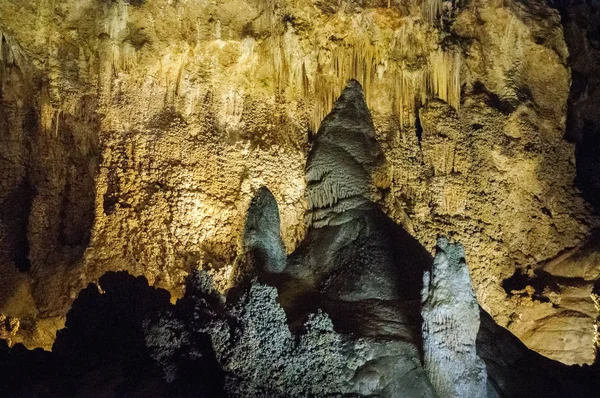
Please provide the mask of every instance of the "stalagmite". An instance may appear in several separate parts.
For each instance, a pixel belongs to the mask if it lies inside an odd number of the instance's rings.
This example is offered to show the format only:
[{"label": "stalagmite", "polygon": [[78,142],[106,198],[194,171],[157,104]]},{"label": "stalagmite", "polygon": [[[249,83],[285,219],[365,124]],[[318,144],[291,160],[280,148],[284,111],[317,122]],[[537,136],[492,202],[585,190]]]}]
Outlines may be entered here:
[{"label": "stalagmite", "polygon": [[487,377],[484,363],[477,355],[475,343],[480,323],[479,306],[472,287],[468,268],[464,259],[464,248],[458,243],[453,244],[443,237],[437,240],[437,251],[431,272],[425,272],[422,294],[422,301],[424,366],[429,378],[439,396],[443,398],[487,397]]},{"label": "stalagmite", "polygon": [[269,272],[281,272],[286,264],[286,251],[280,235],[280,223],[279,210],[275,199],[270,191],[265,187],[261,187],[255,195],[249,207],[244,228],[243,241],[244,250],[247,254],[250,264],[258,268],[258,264]]}]

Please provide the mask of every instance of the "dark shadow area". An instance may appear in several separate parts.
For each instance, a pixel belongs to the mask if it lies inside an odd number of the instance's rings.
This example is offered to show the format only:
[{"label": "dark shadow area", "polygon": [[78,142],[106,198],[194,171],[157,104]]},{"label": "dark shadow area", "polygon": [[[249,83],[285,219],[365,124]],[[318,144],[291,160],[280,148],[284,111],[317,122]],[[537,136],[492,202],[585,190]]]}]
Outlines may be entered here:
[{"label": "dark shadow area", "polygon": [[484,103],[489,106],[497,110],[506,115],[510,114],[516,109],[516,105],[510,101],[501,99],[496,93],[490,91],[481,81],[476,81],[473,85],[472,94],[477,95],[484,95],[485,97]]},{"label": "dark shadow area", "polygon": [[29,272],[31,265],[29,258],[29,243],[27,233],[32,201],[35,193],[27,178],[24,178],[22,182],[14,189],[10,193],[0,205],[0,219],[4,224],[7,231],[5,238],[11,251],[13,261],[18,270],[22,272]]},{"label": "dark shadow area", "polygon": [[480,309],[481,323],[477,339],[477,353],[486,363],[489,384],[505,397],[573,397],[588,398],[595,397],[600,387],[598,376],[598,368],[593,366],[567,366],[561,363],[550,359],[530,350],[515,336],[505,329],[497,325],[491,316],[485,311]]},{"label": "dark shadow area", "polygon": [[97,285],[91,284],[79,294],[67,316],[65,328],[59,331],[52,352],[37,350],[30,351],[19,345],[9,349],[4,341],[0,341],[0,372],[3,382],[0,396],[13,397],[156,397],[169,396],[167,385],[150,355],[145,343],[144,321],[170,306],[170,296],[167,291],[149,286],[146,277],[135,277],[123,272],[110,272],[101,277]]},{"label": "dark shadow area", "polygon": [[548,288],[555,291],[560,290],[552,278],[548,278],[546,274],[542,275],[536,274],[532,276],[528,275],[522,269],[517,269],[513,275],[503,280],[502,286],[508,297],[515,295],[521,295],[526,296],[530,294],[526,288],[528,287],[533,288],[532,299],[542,302],[549,302],[548,298],[544,296],[544,290]]},{"label": "dark shadow area", "polygon": [[582,192],[584,198],[597,209],[600,209],[600,124],[595,124],[588,121],[585,125],[582,133],[580,139],[576,146],[577,174],[576,181],[576,185]]},{"label": "dark shadow area", "polygon": [[419,110],[418,109],[415,113],[415,127],[416,135],[418,142],[420,148],[421,146],[422,137],[423,131],[423,127],[422,127],[420,118],[419,114]]},{"label": "dark shadow area", "polygon": [[[67,117],[62,122],[61,135],[61,143],[68,166],[64,169],[65,181],[57,203],[59,214],[58,243],[65,249],[71,263],[77,262],[82,256],[89,243],[95,216],[95,175],[98,165],[96,137],[89,138],[90,148],[80,142],[76,136],[77,132],[69,126],[78,124],[76,120]],[[91,130],[97,128],[90,126]]]},{"label": "dark shadow area", "polygon": [[[22,272],[28,272],[31,268],[29,256],[28,225],[32,202],[35,195],[35,190],[30,180],[27,163],[12,152],[21,152],[26,160],[31,154],[29,139],[35,133],[37,126],[37,117],[32,107],[26,110],[22,125],[24,140],[15,147],[13,142],[9,141],[11,136],[7,114],[2,103],[0,105],[0,175],[9,181],[18,176],[14,185],[5,186],[9,192],[0,192],[0,221],[6,232],[3,237],[5,247],[10,253],[11,259],[18,270]],[[0,101],[2,101],[2,88],[0,88]],[[9,140],[3,141],[7,137]]]},{"label": "dark shadow area", "polygon": [[583,197],[598,211],[600,207],[600,2],[595,0],[582,1],[578,0],[555,0],[554,4],[560,11],[564,33],[564,37],[569,51],[569,67],[571,68],[572,82],[567,105],[567,120],[565,138],[576,144],[576,160],[577,174],[575,184],[582,192]]}]

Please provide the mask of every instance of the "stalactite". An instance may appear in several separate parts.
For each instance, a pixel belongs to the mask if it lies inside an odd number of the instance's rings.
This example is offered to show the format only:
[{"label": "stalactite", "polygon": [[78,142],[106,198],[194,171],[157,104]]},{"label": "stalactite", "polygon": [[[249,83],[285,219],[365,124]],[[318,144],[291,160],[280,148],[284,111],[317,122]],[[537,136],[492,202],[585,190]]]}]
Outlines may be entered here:
[{"label": "stalactite", "polygon": [[127,3],[120,1],[109,7],[107,11],[107,15],[104,22],[104,33],[109,37],[111,44],[111,53],[110,58],[112,65],[114,71],[128,70],[135,65],[136,59],[136,49],[128,42],[123,42],[127,35],[127,26],[129,19],[129,12]]},{"label": "stalactite", "polygon": [[414,126],[414,116],[417,109],[425,102],[427,97],[425,73],[425,70],[406,71],[401,68],[397,68],[395,72],[394,85],[394,113],[398,119],[400,127],[410,126]]},{"label": "stalactite", "polygon": [[429,23],[434,24],[440,17],[442,13],[444,0],[422,0],[422,7],[423,13],[425,17],[429,22]]},{"label": "stalactite", "polygon": [[318,69],[314,78],[312,86],[315,104],[311,126],[316,131],[324,117],[331,111],[334,102],[340,95],[348,80],[355,79],[363,86],[367,103],[371,102],[371,88],[378,65],[382,59],[380,47],[372,45],[369,41],[351,41],[330,50],[330,65]]},{"label": "stalactite", "polygon": [[431,53],[429,57],[429,70],[427,82],[429,95],[443,100],[457,110],[460,108],[460,87],[461,83],[460,74],[462,63],[462,59],[460,53],[456,51],[444,51],[440,50]]},{"label": "stalactite", "polygon": [[[430,35],[427,26],[417,20],[407,18],[396,30],[388,45],[381,43],[371,43],[371,38],[352,36],[318,49],[314,61],[302,55],[305,50],[299,42],[296,34],[289,28],[284,34],[275,34],[259,45],[259,58],[265,60],[272,70],[275,93],[287,93],[299,96],[306,103],[313,105],[309,123],[312,131],[317,131],[322,120],[329,112],[349,79],[356,79],[363,87],[367,104],[371,104],[375,94],[374,85],[383,80],[392,81],[392,90],[388,91],[391,112],[398,120],[402,129],[414,127],[416,110],[430,98],[436,97],[445,101],[458,110],[460,106],[460,87],[461,53],[456,50],[432,49]],[[438,12],[441,8],[438,2],[431,2],[431,10]]]},{"label": "stalactite", "polygon": [[12,62],[11,57],[12,59],[12,53],[8,44],[8,41],[6,37],[2,31],[0,29],[0,62],[3,66]]},{"label": "stalactite", "polygon": [[41,99],[41,107],[40,118],[42,130],[46,132],[51,132],[53,124],[56,111],[53,107],[49,99]]},{"label": "stalactite", "polygon": [[122,70],[127,71],[131,69],[135,65],[136,61],[136,51],[134,47],[129,43],[125,41],[122,46],[120,54],[120,66]]},{"label": "stalactite", "polygon": [[128,4],[122,1],[118,1],[117,3],[113,5],[108,7],[108,14],[104,21],[104,32],[112,39],[118,39],[127,28],[128,16]]},{"label": "stalactite", "polygon": [[4,33],[0,26],[0,36],[1,46],[0,57],[0,61],[4,66],[9,65],[16,65],[21,68],[23,65],[23,56],[20,51],[19,46],[15,43],[13,41],[10,35]]}]

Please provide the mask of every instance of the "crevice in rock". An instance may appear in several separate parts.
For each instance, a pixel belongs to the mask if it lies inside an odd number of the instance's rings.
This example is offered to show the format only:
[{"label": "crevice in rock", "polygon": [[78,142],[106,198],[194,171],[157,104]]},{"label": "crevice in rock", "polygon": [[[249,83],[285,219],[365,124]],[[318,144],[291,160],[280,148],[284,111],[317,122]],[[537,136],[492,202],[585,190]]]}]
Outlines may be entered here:
[{"label": "crevice in rock", "polygon": [[415,113],[415,128],[417,140],[418,140],[419,148],[421,148],[421,144],[423,131],[423,128],[421,124],[419,113],[419,109],[417,109]]},{"label": "crevice in rock", "polygon": [[548,302],[550,301],[548,297],[544,296],[544,292],[545,288],[551,285],[551,289],[558,290],[558,287],[546,278],[542,278],[535,274],[532,276],[521,269],[517,269],[513,275],[503,280],[502,286],[508,297],[515,296],[526,296],[531,295],[532,300],[536,300],[542,302]]},{"label": "crevice in rock", "polygon": [[0,212],[0,217],[10,233],[6,237],[12,252],[12,259],[17,269],[22,272],[28,272],[31,267],[29,256],[29,243],[27,234],[28,228],[29,216],[31,209],[32,200],[35,193],[26,178],[5,198],[2,204],[2,209]]}]

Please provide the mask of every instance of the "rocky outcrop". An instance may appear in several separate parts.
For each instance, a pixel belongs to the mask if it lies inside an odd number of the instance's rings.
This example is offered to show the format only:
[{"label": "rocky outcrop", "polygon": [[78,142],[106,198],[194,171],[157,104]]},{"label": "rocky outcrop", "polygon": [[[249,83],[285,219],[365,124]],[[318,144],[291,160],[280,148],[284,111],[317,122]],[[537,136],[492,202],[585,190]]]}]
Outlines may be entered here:
[{"label": "rocky outcrop", "polygon": [[[282,270],[273,272],[269,265],[276,260],[268,257],[261,271],[270,273],[284,298],[292,292],[296,297],[283,302],[287,310],[303,312],[295,306],[324,305],[334,322],[350,329],[346,330],[363,336],[366,331],[360,329],[368,325],[363,320],[345,316],[349,307],[372,303],[373,317],[385,317],[387,313],[399,312],[394,321],[399,338],[415,343],[414,320],[418,313],[422,271],[430,265],[431,257],[425,249],[401,227],[388,218],[371,199],[378,192],[372,176],[383,162],[382,154],[374,135],[374,129],[359,83],[350,80],[330,114],[324,120],[314,140],[306,165],[309,227],[305,238],[288,258]],[[271,222],[256,228],[243,237],[246,246],[253,252],[252,241],[269,242],[275,226]],[[265,194],[261,190],[249,210],[249,223],[253,223],[256,214],[261,214],[260,199]],[[280,252],[275,244],[271,248],[262,252]],[[370,311],[362,316],[371,316]]]},{"label": "rocky outcrop", "polygon": [[[276,301],[277,293],[274,288],[252,282],[229,296],[226,304],[212,288],[212,281],[204,279],[205,275],[195,274],[190,281],[186,295],[167,316],[163,315],[148,326],[147,342],[171,382],[176,382],[191,370],[190,363],[207,363],[206,346],[198,344],[207,339],[214,350],[214,355],[225,376],[223,387],[227,397],[282,397],[311,395],[320,396],[347,394],[360,394],[364,396],[407,397],[434,397],[431,386],[419,369],[419,360],[405,344],[364,339],[355,340],[335,332],[330,319],[323,313],[312,314],[300,329],[292,334],[287,326],[286,315]],[[200,374],[201,365],[197,365],[196,373]],[[181,336],[178,340],[168,336]]]},{"label": "rocky outcrop", "polygon": [[495,397],[540,396],[549,397],[594,397],[600,387],[597,382],[599,369],[593,366],[567,366],[559,362],[547,358],[529,349],[514,335],[505,329],[497,325],[489,314],[482,309],[480,330],[477,336],[477,354],[485,361],[488,378],[488,397]]}]

